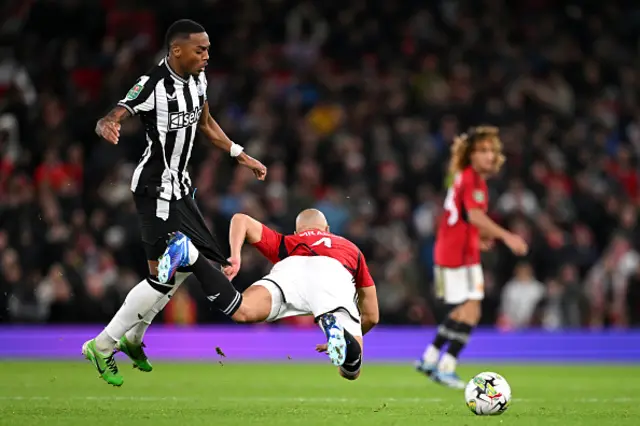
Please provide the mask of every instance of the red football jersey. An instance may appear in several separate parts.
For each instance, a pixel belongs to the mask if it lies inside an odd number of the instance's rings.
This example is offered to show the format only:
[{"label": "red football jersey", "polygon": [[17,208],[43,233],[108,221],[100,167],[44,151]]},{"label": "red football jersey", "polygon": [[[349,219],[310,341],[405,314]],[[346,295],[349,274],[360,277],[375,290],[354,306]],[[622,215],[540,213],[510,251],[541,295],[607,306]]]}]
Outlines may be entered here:
[{"label": "red football jersey", "polygon": [[325,256],[338,260],[352,275],[357,288],[373,286],[374,282],[370,274],[365,258],[355,244],[345,238],[326,232],[313,230],[291,235],[283,235],[263,225],[261,240],[253,245],[268,259],[274,264],[290,256]]},{"label": "red football jersey", "polygon": [[470,265],[480,264],[480,241],[479,230],[468,222],[467,214],[470,209],[482,209],[485,213],[488,208],[488,189],[485,181],[473,168],[469,167],[455,176],[453,184],[449,189],[444,204],[444,213],[438,228],[435,247],[435,265],[452,268]]}]

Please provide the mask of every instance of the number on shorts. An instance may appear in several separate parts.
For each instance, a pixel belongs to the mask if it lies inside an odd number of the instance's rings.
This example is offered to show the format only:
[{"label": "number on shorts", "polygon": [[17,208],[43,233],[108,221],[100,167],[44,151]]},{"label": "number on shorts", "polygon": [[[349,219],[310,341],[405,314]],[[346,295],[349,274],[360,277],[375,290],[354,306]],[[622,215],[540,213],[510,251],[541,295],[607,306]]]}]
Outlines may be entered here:
[{"label": "number on shorts", "polygon": [[455,225],[459,219],[459,214],[458,209],[455,202],[455,193],[454,186],[452,186],[448,189],[444,204],[444,208],[449,214],[447,221],[447,225],[451,226]]},{"label": "number on shorts", "polygon": [[311,245],[313,248],[313,246],[317,246],[323,244],[324,244],[325,247],[330,248],[332,247],[332,243],[330,238],[328,237],[324,237],[322,238]]}]

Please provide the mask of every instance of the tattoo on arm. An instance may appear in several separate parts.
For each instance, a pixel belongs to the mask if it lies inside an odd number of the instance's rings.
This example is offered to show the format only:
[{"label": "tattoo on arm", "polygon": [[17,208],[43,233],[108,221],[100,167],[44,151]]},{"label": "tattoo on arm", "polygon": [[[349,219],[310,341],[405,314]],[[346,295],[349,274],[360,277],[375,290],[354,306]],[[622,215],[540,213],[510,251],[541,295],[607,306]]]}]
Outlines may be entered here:
[{"label": "tattoo on arm", "polygon": [[104,137],[103,133],[105,126],[109,124],[118,124],[125,120],[126,118],[131,117],[131,113],[127,109],[120,106],[116,106],[105,116],[99,120],[96,124],[95,131],[98,136]]},{"label": "tattoo on arm", "polygon": [[107,121],[111,121],[119,123],[130,117],[131,117],[131,113],[125,108],[120,106],[115,106],[104,118],[103,116],[102,120]]},{"label": "tattoo on arm", "polygon": [[[119,130],[120,121],[121,122],[132,115],[127,109],[120,106],[116,106],[106,115],[99,120],[96,124],[95,131],[97,135],[106,139],[113,143],[118,143],[118,138],[117,133]],[[113,131],[105,133],[106,128],[116,128],[115,135]]]}]

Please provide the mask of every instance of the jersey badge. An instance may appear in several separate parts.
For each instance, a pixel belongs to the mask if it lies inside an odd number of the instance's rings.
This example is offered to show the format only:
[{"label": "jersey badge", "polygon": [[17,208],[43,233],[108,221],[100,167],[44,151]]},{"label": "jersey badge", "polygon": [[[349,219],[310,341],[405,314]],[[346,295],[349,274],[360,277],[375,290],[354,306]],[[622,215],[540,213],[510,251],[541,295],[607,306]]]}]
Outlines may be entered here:
[{"label": "jersey badge", "polygon": [[133,100],[137,98],[141,92],[143,88],[143,84],[137,83],[130,89],[126,96],[127,100]]}]

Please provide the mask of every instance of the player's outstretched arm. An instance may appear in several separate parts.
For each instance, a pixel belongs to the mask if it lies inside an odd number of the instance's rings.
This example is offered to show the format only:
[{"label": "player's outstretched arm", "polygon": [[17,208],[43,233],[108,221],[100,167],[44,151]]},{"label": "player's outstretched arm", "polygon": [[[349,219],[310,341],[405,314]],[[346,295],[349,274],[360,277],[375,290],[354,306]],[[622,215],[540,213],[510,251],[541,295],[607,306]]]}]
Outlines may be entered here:
[{"label": "player's outstretched arm", "polygon": [[113,144],[117,144],[119,141],[121,122],[132,115],[125,107],[120,106],[116,106],[105,116],[98,121],[95,128],[96,134]]},{"label": "player's outstretched arm", "polygon": [[244,152],[244,148],[230,140],[230,139],[210,114],[208,102],[205,102],[199,124],[199,130],[217,147],[228,153],[238,161],[242,165],[252,170],[255,175],[260,181],[266,179],[267,168],[259,161],[250,156]]},{"label": "player's outstretched arm", "polygon": [[526,255],[528,251],[528,247],[525,241],[520,237],[506,230],[496,223],[483,211],[481,209],[473,208],[468,211],[469,222],[478,228],[481,234],[489,238],[502,240],[516,255]]},{"label": "player's outstretched arm", "polygon": [[361,313],[361,325],[363,336],[379,323],[379,312],[376,287],[374,286],[369,286],[366,287],[357,288],[359,309]]},{"label": "player's outstretched arm", "polygon": [[241,249],[244,242],[246,241],[253,245],[262,239],[262,234],[263,226],[261,222],[245,214],[238,213],[233,216],[230,223],[230,240],[231,256],[240,255]]},{"label": "player's outstretched arm", "polygon": [[231,218],[229,235],[230,251],[231,255],[228,260],[231,265],[224,268],[223,271],[230,281],[236,276],[239,271],[241,264],[241,252],[244,242],[247,241],[252,244],[259,242],[262,238],[262,233],[263,227],[262,223],[245,214],[236,214]]}]

